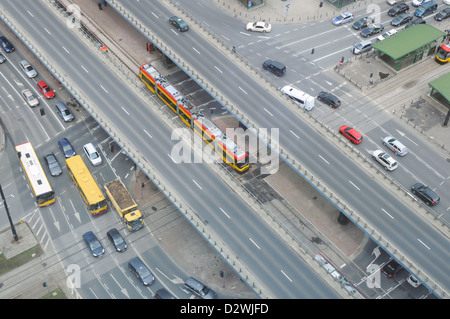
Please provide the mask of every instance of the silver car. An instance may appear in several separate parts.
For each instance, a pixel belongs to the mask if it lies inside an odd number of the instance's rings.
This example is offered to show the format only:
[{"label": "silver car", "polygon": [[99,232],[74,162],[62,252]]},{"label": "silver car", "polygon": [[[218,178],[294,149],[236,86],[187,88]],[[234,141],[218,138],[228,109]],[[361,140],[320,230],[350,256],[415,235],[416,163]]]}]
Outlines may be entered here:
[{"label": "silver car", "polygon": [[74,120],[74,117],[70,111],[67,107],[63,102],[59,102],[55,105],[57,112],[65,122],[69,122]]},{"label": "silver car", "polygon": [[0,52],[0,64],[4,63],[6,61],[6,57]]},{"label": "silver car", "polygon": [[53,152],[51,152],[44,155],[45,162],[46,162],[51,175],[54,176],[58,176],[62,174],[62,170],[60,165],[55,156]]},{"label": "silver car", "polygon": [[27,104],[31,107],[34,107],[39,105],[39,101],[35,95],[28,89],[26,89],[22,91],[22,95]]},{"label": "silver car", "polygon": [[102,159],[100,155],[97,151],[95,147],[92,143],[88,143],[83,146],[83,149],[88,159],[89,159],[93,166],[97,166],[101,164],[102,163]]},{"label": "silver car", "polygon": [[390,156],[384,152],[380,150],[373,151],[372,158],[378,162],[387,170],[391,171],[397,168],[398,167],[398,163]]},{"label": "silver car", "polygon": [[33,67],[28,61],[24,60],[23,60],[19,62],[19,64],[21,68],[29,78],[33,78],[37,76],[37,72],[36,71]]},{"label": "silver car", "polygon": [[408,151],[407,147],[403,145],[400,141],[395,138],[391,136],[388,136],[383,139],[383,144],[389,148],[391,150],[397,155],[401,156],[405,156],[408,152]]}]

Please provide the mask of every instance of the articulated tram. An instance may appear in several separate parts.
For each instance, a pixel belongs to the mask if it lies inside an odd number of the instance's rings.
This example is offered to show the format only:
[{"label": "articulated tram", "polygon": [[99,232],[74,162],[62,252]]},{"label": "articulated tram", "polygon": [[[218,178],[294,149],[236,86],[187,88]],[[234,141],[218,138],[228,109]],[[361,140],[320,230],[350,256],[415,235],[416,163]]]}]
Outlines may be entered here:
[{"label": "articulated tram", "polygon": [[203,140],[209,144],[221,157],[225,163],[233,167],[237,172],[242,173],[246,172],[250,166],[248,153],[240,148],[230,139],[209,119],[205,116],[203,112],[199,109],[191,102],[179,91],[154,67],[151,64],[147,63],[141,66],[139,76],[151,92],[156,94],[174,113],[178,115],[183,122],[201,136]]},{"label": "articulated tram", "polygon": [[438,48],[437,53],[435,58],[437,62],[443,64],[449,62],[450,62],[450,42],[443,44]]}]

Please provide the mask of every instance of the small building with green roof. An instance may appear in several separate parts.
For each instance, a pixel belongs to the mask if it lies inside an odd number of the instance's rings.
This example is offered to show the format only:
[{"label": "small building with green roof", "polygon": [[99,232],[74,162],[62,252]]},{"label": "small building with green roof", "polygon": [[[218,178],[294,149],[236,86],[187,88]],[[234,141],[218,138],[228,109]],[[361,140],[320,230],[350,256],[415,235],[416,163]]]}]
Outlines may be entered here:
[{"label": "small building with green roof", "polygon": [[428,84],[432,89],[430,95],[432,97],[436,100],[446,108],[450,110],[450,72],[449,72],[430,82]]},{"label": "small building with green roof", "polygon": [[434,57],[436,49],[440,45],[447,35],[446,33],[438,29],[427,24],[417,24],[401,31],[381,41],[375,43],[371,46],[376,50],[378,50],[378,55],[381,60],[397,71],[399,71],[403,68],[429,57]]}]

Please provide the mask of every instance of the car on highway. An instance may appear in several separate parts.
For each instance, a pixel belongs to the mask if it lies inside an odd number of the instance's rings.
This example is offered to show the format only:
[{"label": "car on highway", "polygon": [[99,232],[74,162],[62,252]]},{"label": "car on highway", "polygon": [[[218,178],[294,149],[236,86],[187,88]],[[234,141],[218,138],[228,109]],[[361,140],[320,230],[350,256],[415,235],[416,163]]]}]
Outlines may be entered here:
[{"label": "car on highway", "polygon": [[39,101],[35,95],[28,89],[26,89],[21,92],[21,93],[23,97],[26,102],[30,107],[34,107],[39,105]]},{"label": "car on highway", "polygon": [[39,81],[37,84],[37,87],[39,91],[43,94],[46,99],[50,99],[55,97],[55,94],[53,90],[43,81]]},{"label": "car on highway", "polygon": [[430,188],[421,183],[415,183],[411,188],[413,194],[415,195],[429,206],[432,206],[438,204],[440,200],[440,197]]},{"label": "car on highway", "polygon": [[265,32],[263,33],[270,32],[271,32],[272,27],[271,24],[262,21],[259,21],[255,22],[249,22],[246,26],[246,30],[248,31]]},{"label": "car on highway", "polygon": [[277,76],[281,76],[285,74],[286,72],[286,66],[282,63],[278,61],[271,60],[267,60],[262,64],[263,69],[267,70],[271,72]]},{"label": "car on highway", "polygon": [[215,292],[211,289],[196,279],[192,277],[190,277],[184,282],[184,287],[198,296],[204,299],[215,299],[217,298]]},{"label": "car on highway", "polygon": [[82,237],[94,257],[98,257],[104,254],[105,251],[101,243],[92,231],[88,231],[82,235]]},{"label": "car on highway", "polygon": [[421,24],[426,24],[426,21],[422,18],[418,18],[408,23],[405,27],[405,29],[406,29],[414,25]]},{"label": "car on highway", "polygon": [[96,150],[95,146],[91,143],[88,143],[83,146],[83,150],[84,150],[86,156],[89,160],[93,166],[97,166],[102,164],[102,159],[100,153]]},{"label": "car on highway", "polygon": [[350,22],[354,20],[354,16],[352,13],[348,12],[344,12],[337,16],[338,17],[333,18],[332,23],[335,25],[341,25]]},{"label": "car on highway", "polygon": [[376,34],[381,32],[384,30],[384,26],[381,24],[372,24],[367,27],[363,29],[362,30],[360,33],[361,36],[365,38]]},{"label": "car on highway", "polygon": [[123,252],[127,249],[127,245],[124,239],[120,233],[116,228],[113,228],[107,231],[107,237],[111,242],[113,244],[115,249],[119,252]]},{"label": "car on highway", "polygon": [[399,140],[391,136],[388,136],[383,139],[383,145],[384,145],[394,152],[396,155],[401,156],[405,156],[408,152],[408,148],[402,144]]},{"label": "car on highway", "polygon": [[0,64],[4,63],[6,61],[6,57],[0,52]]},{"label": "car on highway", "polygon": [[169,23],[176,27],[179,31],[184,32],[189,30],[189,26],[184,20],[177,16],[174,16],[169,18]]},{"label": "car on highway", "polygon": [[176,299],[171,293],[164,288],[161,288],[155,292],[154,297],[156,299]]},{"label": "car on highway", "polygon": [[446,8],[438,12],[434,17],[434,19],[438,21],[441,21],[445,19],[450,17],[450,8]]},{"label": "car on highway", "polygon": [[353,128],[347,125],[342,125],[339,129],[340,134],[341,134],[350,141],[354,144],[360,144],[363,140],[363,138],[361,134]]},{"label": "car on highway", "polygon": [[421,5],[431,1],[433,0],[413,0],[412,3],[413,6],[417,7],[421,6]]},{"label": "car on highway", "polygon": [[21,68],[27,76],[29,78],[33,78],[37,76],[37,72],[36,71],[30,63],[26,60],[23,60],[19,62],[20,69]]},{"label": "car on highway", "polygon": [[409,11],[410,7],[405,3],[400,3],[395,5],[390,9],[388,11],[388,15],[392,17],[394,17],[398,15],[406,12]]},{"label": "car on highway", "polygon": [[374,20],[374,19],[370,17],[364,17],[362,18],[361,18],[352,24],[353,29],[358,30],[359,30],[366,27],[375,21]]},{"label": "car on highway", "polygon": [[407,13],[402,13],[396,17],[391,21],[391,25],[395,27],[397,27],[410,22],[411,20],[412,22],[413,17],[411,14]]},{"label": "car on highway", "polygon": [[74,149],[70,143],[67,138],[63,138],[58,141],[58,145],[60,149],[63,153],[66,159],[74,156],[76,155],[76,153]]},{"label": "car on highway", "polygon": [[397,168],[398,164],[396,160],[394,160],[391,156],[380,150],[375,150],[372,154],[372,158],[379,163],[387,170],[391,171]]},{"label": "car on highway", "polygon": [[5,52],[8,53],[10,53],[14,51],[15,49],[14,47],[5,36],[0,36],[0,44]]},{"label": "car on highway", "polygon": [[391,278],[395,276],[403,267],[393,259],[382,268],[382,272],[386,277]]},{"label": "car on highway", "polygon": [[153,284],[155,279],[153,275],[149,269],[139,257],[135,257],[129,261],[128,265],[129,269],[141,282],[144,286],[149,286]]},{"label": "car on highway", "polygon": [[318,93],[317,99],[320,101],[332,107],[332,108],[336,108],[340,106],[341,105],[341,101],[334,95],[328,92],[322,91]]},{"label": "car on highway", "polygon": [[400,3],[405,2],[405,0],[387,0],[387,2],[388,4],[393,6],[394,5]]},{"label": "car on highway", "polygon": [[420,286],[421,284],[419,280],[412,275],[410,275],[407,277],[407,281],[412,287],[416,288]]},{"label": "car on highway", "polygon": [[377,37],[377,41],[381,41],[388,38],[389,37],[397,33],[398,31],[396,29],[392,29],[390,30],[385,32],[381,35]]},{"label": "car on highway", "polygon": [[65,122],[70,122],[74,120],[74,117],[70,111],[67,107],[63,102],[57,102],[55,106],[57,112],[64,121]]},{"label": "car on highway", "polygon": [[53,152],[49,152],[49,153],[44,154],[44,159],[46,163],[50,173],[53,176],[58,176],[62,174],[62,169],[56,157]]}]

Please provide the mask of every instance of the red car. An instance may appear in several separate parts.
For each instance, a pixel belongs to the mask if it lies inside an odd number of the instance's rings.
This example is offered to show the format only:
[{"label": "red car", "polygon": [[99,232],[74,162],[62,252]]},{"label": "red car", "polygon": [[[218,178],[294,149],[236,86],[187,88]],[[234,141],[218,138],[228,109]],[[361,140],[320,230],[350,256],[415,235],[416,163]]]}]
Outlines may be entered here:
[{"label": "red car", "polygon": [[360,144],[363,140],[363,138],[361,134],[351,127],[347,126],[348,125],[344,125],[339,128],[339,132],[345,137],[353,143],[356,144]]},{"label": "red car", "polygon": [[55,97],[55,93],[54,92],[44,81],[41,81],[37,83],[37,87],[42,94],[48,99],[54,98]]}]

